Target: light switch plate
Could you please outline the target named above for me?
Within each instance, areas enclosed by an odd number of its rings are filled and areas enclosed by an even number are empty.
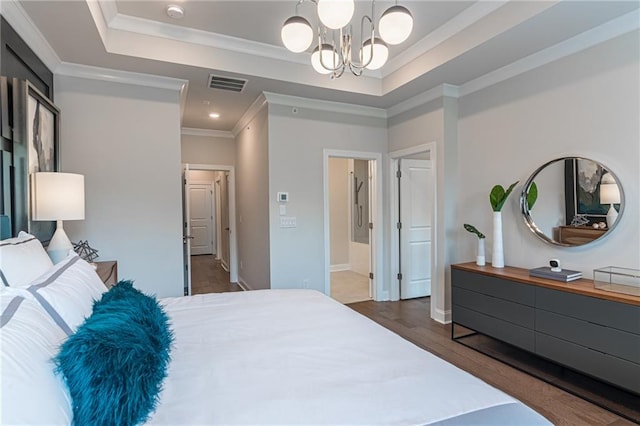
[[[296,228],[297,226],[297,222],[296,217],[292,217],[282,216],[280,218],[280,228]]]

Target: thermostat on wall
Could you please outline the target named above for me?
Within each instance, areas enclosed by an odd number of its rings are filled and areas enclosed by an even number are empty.
[[[278,192],[277,195],[277,201],[280,202],[288,202],[288,192]]]

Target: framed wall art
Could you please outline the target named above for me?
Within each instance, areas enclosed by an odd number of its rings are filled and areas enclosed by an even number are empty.
[[[29,176],[36,172],[52,172],[59,171],[59,119],[60,111],[53,103],[27,80],[12,79],[14,128],[13,132],[14,198],[14,226],[16,230],[26,230],[43,241],[49,240],[55,231],[55,222],[31,221],[31,194],[29,182]]]
[[[606,221],[606,216],[608,205],[601,204],[600,195],[600,185],[603,174],[608,171],[597,162],[586,159],[576,157],[565,160],[565,190],[566,212],[566,225],[570,225],[576,216],[581,216],[587,221],[585,225]]]

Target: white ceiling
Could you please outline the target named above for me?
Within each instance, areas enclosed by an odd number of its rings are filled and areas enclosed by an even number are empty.
[[[308,63],[310,53],[294,54],[282,47],[279,36],[281,26],[285,19],[294,14],[296,1],[196,1],[188,0],[154,1],[103,0],[95,1],[22,1],[17,3],[40,31],[61,62],[182,79],[188,81],[188,91],[184,108],[183,127],[230,131],[262,91],[383,108],[389,108],[420,93],[444,84],[463,85],[499,69],[613,20],[638,10],[640,1],[430,1],[400,0],[414,15],[414,30],[408,42],[391,48],[389,62],[380,70],[358,77],[347,74],[336,80],[317,74]],[[212,73],[249,80],[243,93],[235,93],[207,88],[208,75]],[[180,4],[186,11],[182,20],[169,19],[165,11],[168,4]],[[316,22],[312,4],[308,1],[299,6],[299,12],[312,22]],[[357,0],[356,16],[371,12],[371,1]],[[375,1],[375,20],[388,7],[395,2]],[[214,121],[207,116],[213,110],[222,116]],[[355,19],[354,33],[359,34],[359,19]]]

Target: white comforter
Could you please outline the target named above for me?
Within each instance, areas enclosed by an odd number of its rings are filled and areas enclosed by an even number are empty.
[[[484,408],[518,402],[482,381],[416,346],[350,309],[317,292],[308,290],[267,290],[162,299],[171,320],[175,336],[171,363],[158,408],[148,423],[169,425],[190,424],[321,424],[344,425],[371,424],[424,424],[450,418]]]

